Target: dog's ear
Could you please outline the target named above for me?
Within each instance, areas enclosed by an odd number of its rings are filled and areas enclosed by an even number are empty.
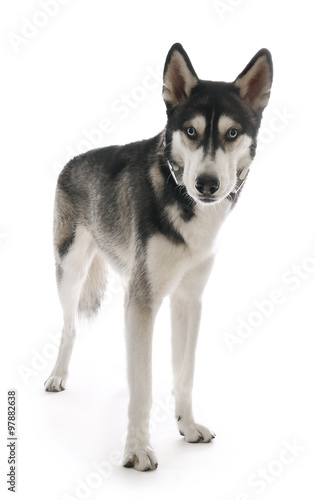
[[[174,107],[190,96],[192,89],[199,81],[196,73],[187,55],[181,44],[175,43],[171,48],[167,56],[164,69],[163,78],[163,98],[168,109]]]
[[[272,58],[270,52],[266,49],[261,49],[253,58],[233,83],[240,89],[240,96],[255,110],[263,110],[266,106],[268,104],[272,82],[273,72]]]

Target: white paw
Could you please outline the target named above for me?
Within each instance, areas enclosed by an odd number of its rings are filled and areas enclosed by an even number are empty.
[[[184,422],[178,421],[178,426],[180,434],[185,437],[185,441],[192,443],[206,443],[210,442],[214,437],[215,439],[215,434],[205,427],[201,425],[194,423],[195,422],[185,424]]]
[[[158,467],[158,462],[155,454],[151,446],[147,446],[140,448],[127,452],[123,462],[123,466],[127,468],[134,468],[139,471],[145,471],[154,470]]]
[[[59,392],[65,390],[66,386],[67,375],[59,375],[61,376],[51,374],[51,375],[45,383],[44,386],[45,386],[45,390],[49,392]]]

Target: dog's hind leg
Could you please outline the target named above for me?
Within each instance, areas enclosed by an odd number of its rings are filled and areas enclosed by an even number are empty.
[[[180,434],[183,435],[188,442],[209,442],[215,435],[205,427],[195,423],[192,410],[192,394],[194,371],[195,355],[201,312],[201,300],[202,294],[212,267],[212,258],[187,273],[171,297],[172,342],[173,375],[174,379],[173,391],[175,399],[175,414]]]
[[[65,385],[68,377],[68,368],[76,334],[75,322],[78,309],[88,314],[92,312],[96,302],[99,302],[99,297],[96,297],[97,289],[93,297],[91,280],[97,276],[97,268],[101,260],[95,241],[86,229],[82,227],[78,227],[76,231],[75,237],[65,256],[57,263],[57,278],[59,297],[63,311],[64,323],[57,361],[51,375],[45,383],[45,391],[58,392],[65,389]],[[99,283],[97,285],[99,289]]]

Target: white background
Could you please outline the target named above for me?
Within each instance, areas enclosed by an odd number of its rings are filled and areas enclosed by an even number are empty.
[[[237,500],[314,498],[314,288],[315,266],[314,195],[314,80],[312,71],[314,44],[311,2],[276,2],[272,0],[164,1],[159,2],[82,0],[50,4],[50,14],[45,14],[44,1],[22,0],[8,3],[1,15],[1,146],[0,221],[1,315],[1,420],[0,425],[1,499],[7,494],[6,390],[16,388],[18,397],[18,498],[38,500],[85,498],[177,498],[187,493],[202,499]],[[42,386],[53,366],[56,354],[56,341],[63,324],[55,286],[52,241],[53,201],[58,169],[68,160],[69,151],[87,149],[87,133],[96,142],[89,147],[119,143],[150,137],[161,131],[165,123],[165,112],[158,75],[162,69],[169,46],[178,41],[184,45],[200,78],[233,81],[260,47],[268,47],[274,59],[274,82],[271,100],[262,125],[260,148],[239,203],[223,230],[216,266],[204,296],[204,310],[198,348],[194,398],[196,420],[216,431],[217,437],[211,444],[189,445],[179,435],[172,415],[169,312],[166,300],[156,323],[154,343],[154,401],[152,417],[152,443],[160,460],[158,470],[145,474],[121,467],[128,397],[125,370],[122,297],[117,279],[112,278],[107,300],[97,320],[90,324],[82,323],[73,356],[67,390],[59,394],[46,394]],[[103,463],[103,477],[98,474],[94,464]],[[107,121],[107,133],[99,128]],[[289,443],[296,451],[284,451]]]

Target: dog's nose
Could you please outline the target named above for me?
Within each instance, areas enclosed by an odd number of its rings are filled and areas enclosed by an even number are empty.
[[[219,180],[215,177],[211,175],[207,174],[202,174],[196,178],[195,185],[196,189],[202,194],[207,195],[211,195],[215,194],[218,190],[220,186],[220,184]]]

